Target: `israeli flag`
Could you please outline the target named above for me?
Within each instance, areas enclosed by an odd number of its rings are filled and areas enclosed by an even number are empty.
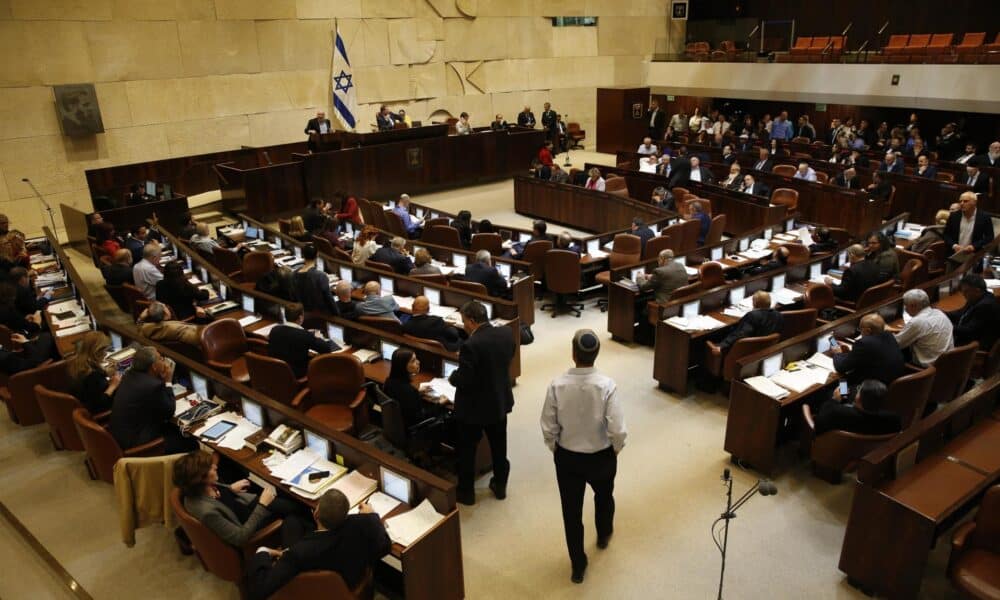
[[[334,113],[344,129],[354,130],[356,126],[356,115],[358,111],[357,99],[350,62],[346,48],[338,27],[335,32],[335,42],[333,52],[332,71],[331,75],[332,81],[332,94]]]

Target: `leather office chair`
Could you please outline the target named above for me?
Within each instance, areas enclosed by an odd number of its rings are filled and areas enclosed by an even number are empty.
[[[940,355],[933,364],[936,370],[936,374],[930,391],[924,412],[925,416],[934,411],[939,403],[949,403],[964,392],[972,371],[979,345],[975,341],[966,345],[957,347]]]
[[[305,598],[323,598],[329,600],[372,600],[374,591],[372,571],[369,569],[362,580],[353,590],[349,588],[340,574],[333,571],[310,571],[300,573],[270,596],[270,600],[301,600]]]
[[[365,266],[368,268],[378,270],[385,272],[394,272],[393,268],[389,265],[385,263],[369,259],[365,261]]]
[[[423,338],[407,334],[403,334],[403,339],[412,343],[417,343],[432,347],[437,351],[441,353],[446,353],[450,352],[441,342],[435,339]]]
[[[521,258],[521,260],[529,263],[532,276],[535,283],[543,283],[544,279],[545,265],[544,261],[546,253],[553,248],[553,242],[546,240],[536,240],[525,245]]]
[[[656,259],[661,251],[665,249],[670,249],[672,241],[669,236],[660,235],[648,240],[643,250],[642,259],[643,261]]]
[[[611,273],[610,269],[614,269],[639,262],[641,255],[641,239],[637,236],[625,233],[615,235],[608,258],[610,270],[597,273],[594,280],[599,284],[608,287],[611,282]],[[602,312],[607,311],[607,299],[605,298],[597,302]]]
[[[213,247],[211,261],[222,272],[235,279],[240,278],[242,269],[242,262],[238,252],[229,249],[218,247]]]
[[[463,249],[460,236],[457,229],[448,225],[433,225],[425,228],[421,238],[424,242],[456,249]]]
[[[695,250],[698,246],[698,239],[700,232],[701,225],[700,221],[694,220],[686,220],[679,223],[679,229],[681,236],[681,248],[680,253],[686,253]]]
[[[120,310],[126,313],[130,313],[131,311],[122,285],[115,285],[105,284],[104,286],[106,290]]]
[[[697,202],[700,204],[703,213],[711,217],[713,213],[712,210],[712,203],[710,199],[698,197],[695,195],[689,193],[682,203],[678,204],[675,198],[675,205],[677,208],[677,212],[681,213],[682,215],[689,216],[691,211],[690,206],[691,202]]]
[[[306,378],[296,378],[290,366],[285,361],[253,352],[247,352],[244,356],[251,386],[265,395],[283,404],[290,405],[295,397],[306,383]]]
[[[853,305],[854,310],[861,310],[878,304],[888,300],[896,295],[895,285],[895,281],[891,279],[890,280],[866,289]],[[841,304],[848,306],[853,304],[849,301],[841,300]]]
[[[503,250],[502,246],[503,242],[502,237],[497,233],[477,233],[472,235],[471,247],[471,251],[476,252],[482,248],[490,252],[491,256],[495,257],[503,254]]]
[[[547,252],[545,258],[545,284],[547,289],[556,295],[556,300],[554,304],[543,304],[541,310],[551,309],[553,319],[561,312],[569,311],[579,318],[583,307],[582,303],[566,302],[566,296],[578,294],[580,289],[581,271],[579,257],[575,252],[568,250],[555,249]]]
[[[810,256],[810,249],[801,243],[789,243],[781,245],[789,250],[789,254],[787,262],[788,266],[793,266],[808,263]]]
[[[56,450],[84,451],[84,447],[73,420],[73,411],[83,407],[77,398],[67,393],[50,389],[41,384],[35,384],[34,390],[38,405],[50,429],[50,438]],[[110,410],[93,416],[94,420],[100,422],[110,416]]]
[[[17,373],[9,377],[6,388],[0,389],[0,399],[3,399],[12,422],[22,426],[36,425],[45,422],[45,418],[36,400],[34,387],[38,384],[43,384],[54,390],[64,392],[69,390],[69,380],[65,361],[51,362],[47,361],[40,366]]]
[[[125,283],[121,285],[128,309],[134,319],[137,319],[145,307],[140,304],[149,300],[139,288],[132,284]]]
[[[576,122],[569,122],[567,125],[567,134],[570,141],[570,149],[582,148],[582,142],[586,136],[586,131],[580,128],[580,123]]]
[[[721,242],[726,224],[726,214],[719,214],[712,218],[709,229],[706,235],[703,245],[707,246]]]
[[[229,375],[233,379],[241,383],[247,383],[250,379],[245,358],[247,352],[255,349],[262,354],[266,354],[267,343],[261,340],[247,338],[242,327],[236,319],[224,318],[212,322],[202,328],[200,336],[200,345],[206,364]]]
[[[800,335],[816,328],[816,323],[818,312],[816,308],[807,308],[797,310],[785,311],[781,313],[783,325],[781,333],[781,339],[784,340]]]
[[[392,210],[382,210],[386,226],[385,230],[395,236],[398,236],[407,239],[409,235],[404,225],[401,217]]]
[[[123,451],[109,431],[95,421],[85,408],[76,408],[71,415],[79,438],[86,453],[85,464],[91,479],[97,479],[113,484],[113,476],[114,466],[118,459],[125,457],[156,456],[163,454],[163,437],[157,438],[146,443]]]
[[[449,285],[449,279],[443,274],[417,274],[415,273],[410,275],[410,277],[430,283],[434,283],[440,285]]]
[[[682,227],[685,221],[680,221],[674,224],[664,227],[660,232],[659,236],[671,240],[663,247],[673,250],[676,255],[681,254],[684,241],[684,235]]]
[[[605,192],[610,193],[623,192],[627,198],[628,192],[626,178],[620,176],[610,175],[606,178],[605,187]]]
[[[378,386],[372,386],[371,388],[381,411],[382,437],[405,455],[410,461],[422,466],[426,464],[428,451],[433,447],[434,438],[426,434],[437,426],[441,425],[442,421],[434,417],[426,418],[420,422],[407,425],[405,421],[402,409],[398,402],[389,396]]]
[[[830,177],[827,173],[820,171],[816,171],[817,182],[823,184],[829,184]]]
[[[738,340],[729,348],[724,357],[720,346],[711,342],[706,342],[706,357],[705,366],[707,371],[713,375],[720,378],[725,382],[729,382],[738,375],[736,368],[736,362],[741,358],[761,351],[779,342],[780,336],[777,332],[767,336],[742,338]]]
[[[986,491],[974,520],[964,523],[957,528],[952,537],[951,550],[947,572],[952,584],[968,598],[985,599],[993,599],[1000,598],[1000,485],[994,485]]]
[[[904,430],[916,423],[923,415],[936,374],[936,368],[932,366],[915,373],[899,377],[889,385],[884,404],[885,408],[899,415]]]
[[[805,444],[812,462],[812,470],[817,477],[833,484],[840,484],[843,473],[854,471],[860,459],[871,451],[895,437],[897,433],[874,435],[865,435],[839,430],[832,430],[816,436],[814,420],[810,407],[807,403],[803,403],[802,409],[806,431]]]
[[[779,164],[774,166],[772,170],[775,175],[779,175],[784,177],[793,178],[797,170],[795,166],[783,164]]]
[[[927,270],[923,260],[913,259],[909,259],[903,266],[899,274],[900,283],[896,286],[899,291],[905,291],[913,288],[923,283],[927,280]]]
[[[448,226],[450,222],[450,218],[444,217],[426,218],[424,225],[425,232],[427,228],[438,225]]]
[[[241,277],[244,284],[248,284],[252,287],[262,277],[274,269],[274,257],[270,252],[262,251],[253,251],[244,255],[241,266]]]
[[[944,273],[948,257],[950,256],[946,242],[942,241],[938,241],[931,244],[929,248],[923,253],[927,266],[928,274],[928,278],[935,278]]]
[[[170,493],[170,504],[181,527],[191,542],[192,547],[205,570],[224,580],[237,584],[241,598],[246,598],[245,579],[245,563],[258,547],[263,546],[276,547],[280,546],[280,530],[283,522],[280,518],[259,529],[246,543],[242,548],[236,548],[222,541],[216,534],[194,517],[184,508],[181,490],[175,487]]]
[[[770,202],[773,204],[786,206],[786,215],[792,215],[797,209],[799,194],[797,190],[786,188],[778,188],[773,190]]]
[[[402,335],[402,325],[400,321],[393,317],[387,317],[366,315],[358,316],[358,322],[391,334]]]
[[[453,288],[483,295],[489,295],[486,286],[480,283],[459,279],[451,279],[449,285]]]
[[[672,189],[671,192],[674,199],[675,207],[680,207],[682,202],[685,198],[691,194],[689,190],[685,188],[677,186]]]
[[[702,289],[708,289],[722,285],[726,282],[722,266],[719,262],[710,261],[701,264],[698,268],[699,275],[699,279]]]
[[[366,393],[363,387],[365,380],[363,366],[357,358],[349,354],[323,354],[310,360],[307,376],[307,387],[298,393],[291,403],[293,407],[304,411],[307,416],[323,423],[336,430],[355,434],[361,431],[368,423],[368,412],[365,403]]]

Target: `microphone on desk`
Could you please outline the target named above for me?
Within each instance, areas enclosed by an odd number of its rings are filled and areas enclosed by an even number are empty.
[[[765,479],[759,480],[759,493],[763,496],[769,496],[777,494],[777,489],[775,485],[772,481]]]
[[[52,229],[52,235],[58,238],[52,207],[48,204],[29,178],[23,177],[21,181],[28,184],[47,212],[48,212]]]

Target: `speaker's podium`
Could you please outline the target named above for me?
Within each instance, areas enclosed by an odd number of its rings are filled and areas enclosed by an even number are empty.
[[[310,133],[308,139],[308,147],[313,152],[319,152],[336,150],[340,150],[343,146],[342,137],[335,131],[324,133]]]
[[[648,132],[648,123],[644,120],[650,99],[650,91],[648,87],[640,88],[597,88],[597,127],[596,148],[598,152],[614,154],[621,150],[636,149]]]

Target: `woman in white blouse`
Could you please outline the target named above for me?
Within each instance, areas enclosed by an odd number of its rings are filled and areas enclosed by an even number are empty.
[[[589,177],[584,188],[600,191],[605,191],[605,180],[601,175],[601,173],[598,168],[594,167],[588,171]]]

